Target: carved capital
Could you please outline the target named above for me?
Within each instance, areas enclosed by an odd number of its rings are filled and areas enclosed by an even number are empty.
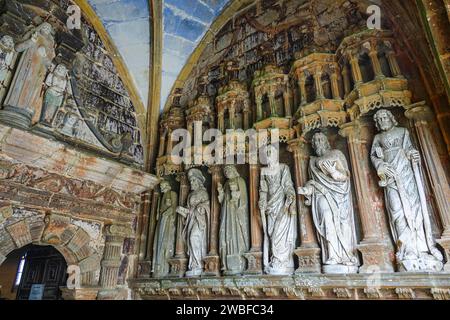
[[[105,234],[108,236],[113,236],[124,237],[128,236],[132,234],[132,231],[130,227],[121,225],[112,224],[110,225],[106,225],[105,228]]]
[[[309,157],[308,150],[308,145],[307,147],[308,142],[303,138],[297,138],[299,139],[295,139],[288,142],[288,146],[287,150],[292,153],[294,153],[294,156],[298,156],[301,158],[306,159]]]
[[[408,119],[411,119],[417,122],[427,122],[433,119],[433,113],[429,106],[425,104],[427,103],[423,101],[422,102],[416,103],[409,106],[407,108],[405,115]]]

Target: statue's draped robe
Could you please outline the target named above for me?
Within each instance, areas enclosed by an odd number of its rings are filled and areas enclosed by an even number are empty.
[[[297,234],[296,212],[295,201],[287,208],[285,208],[286,198],[289,194],[295,196],[295,191],[288,166],[284,164],[279,164],[278,168],[273,170],[274,174],[269,173],[273,171],[267,168],[263,168],[261,176],[260,187],[260,191],[267,194],[267,209],[266,207],[267,220],[266,231],[269,238],[270,252],[270,261],[269,268],[276,270],[290,270],[294,268],[293,252],[295,248],[295,242]]]
[[[170,266],[168,260],[173,257],[174,252],[176,224],[175,223],[176,219],[177,195],[175,191],[170,191],[163,194],[158,205],[158,219],[153,247],[153,275],[156,277],[168,275]],[[170,198],[170,204],[166,204]]]
[[[321,245],[322,260],[325,264],[329,259],[333,259],[339,264],[344,264],[353,265],[357,263],[356,253],[356,238],[353,207],[350,189],[350,178],[343,181],[337,181],[321,170],[319,162],[325,160],[335,161],[338,167],[345,172],[348,178],[348,166],[344,155],[338,150],[332,150],[323,158],[311,157],[309,165],[309,176],[313,179],[307,183],[313,187],[313,194],[307,198],[311,205],[313,220],[316,228],[318,239]]]
[[[32,43],[31,38],[16,46],[16,50],[22,53],[12,82],[7,96],[4,105],[24,109],[26,109],[32,116],[37,108],[37,105],[47,71],[48,66],[55,56],[54,45],[54,40],[50,35],[47,37],[39,33],[36,43]]]
[[[187,202],[189,211],[186,217],[186,222],[185,227],[183,230],[183,236],[187,244],[187,251],[189,258],[189,265],[188,263],[189,270],[198,270],[203,268],[203,260],[207,254],[208,240],[208,229],[210,218],[210,205],[209,196],[206,190],[204,188],[191,192],[188,197]]]
[[[427,207],[426,203],[421,203],[418,186],[415,177],[411,162],[407,156],[408,152],[414,149],[412,145],[408,130],[400,127],[394,127],[393,129],[376,135],[373,142],[371,152],[371,159],[377,171],[384,161],[389,164],[396,171],[396,177],[382,182],[386,185],[384,189],[386,206],[388,211],[391,230],[395,241],[399,247],[399,252],[396,254],[400,261],[407,257],[413,259],[417,258],[432,251],[434,244],[430,225],[424,219],[424,214],[428,215],[427,209],[422,209]]]
[[[67,85],[67,81],[65,77],[61,77],[51,72],[47,77],[45,83],[48,87],[45,93],[44,98],[44,102],[40,121],[48,125],[51,125],[54,117],[58,109],[62,105],[64,98],[64,91]]]
[[[219,236],[220,242],[220,253],[223,271],[231,270],[239,272],[244,270],[245,266],[245,261],[242,254],[249,250],[249,219],[247,189],[244,179],[241,177],[237,177],[228,180],[224,186],[224,198],[222,204]],[[239,200],[235,203],[231,201],[231,192],[229,186],[231,182],[237,183],[240,194]]]

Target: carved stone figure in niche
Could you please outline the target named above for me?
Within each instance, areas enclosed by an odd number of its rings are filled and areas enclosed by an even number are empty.
[[[175,227],[176,210],[178,202],[178,198],[176,192],[172,191],[169,182],[163,180],[160,185],[162,195],[159,200],[157,215],[157,224],[154,242],[153,255],[153,261],[152,265],[153,277],[163,277],[169,274],[169,270],[170,266],[168,260],[173,257],[174,253],[175,237],[176,225]]]
[[[309,175],[311,179],[306,183],[305,187],[298,188],[299,193],[306,196],[306,204],[312,206],[312,214],[322,252],[323,269],[324,273],[354,273],[358,271],[359,262],[357,256],[355,227],[350,182],[350,175],[347,161],[341,151],[331,148],[327,138],[323,133],[315,133],[312,139],[312,145],[317,157],[311,157],[309,165]]]
[[[237,274],[242,273],[245,269],[245,260],[242,254],[249,250],[249,215],[247,189],[245,181],[239,174],[235,166],[231,165],[224,166],[224,173],[227,179],[223,188],[221,184],[218,185],[218,195],[221,206],[221,220],[219,236],[220,246],[220,253],[222,264],[222,271],[227,275]]]
[[[31,119],[35,112],[36,108],[35,104],[38,99],[47,71],[50,67],[55,56],[55,44],[53,34],[54,30],[49,23],[45,22],[26,34],[23,41],[14,46],[16,51],[22,53],[9,91],[4,104],[7,107],[19,108],[27,118]]]
[[[78,136],[81,123],[81,120],[76,112],[76,102],[72,99],[67,99],[66,103],[64,107],[66,112],[63,114],[58,113],[56,117],[55,124],[60,130],[60,132],[66,135],[74,137]]]
[[[8,74],[9,68],[12,62],[14,55],[15,51],[14,50],[14,41],[12,37],[7,35],[4,35],[0,40],[0,89],[4,86],[4,82],[6,79]]]
[[[187,200],[187,208],[179,206],[176,211],[186,218],[185,225],[183,232],[184,239],[186,239],[187,253],[189,257],[188,268],[186,275],[188,277],[201,275],[203,268],[203,258],[207,255],[208,233],[208,229],[210,218],[210,202],[208,193],[204,185],[205,181],[205,178],[200,170],[193,168],[188,171],[188,177],[191,189],[190,193]]]
[[[397,247],[396,259],[401,271],[440,271],[443,267],[443,256],[436,247],[432,234],[431,224],[426,199],[420,160],[420,154],[413,146],[407,128],[397,127],[397,122],[391,112],[383,109],[378,111],[374,117],[377,129],[381,132],[374,137],[371,152],[371,159],[380,179],[379,185],[384,188],[386,208],[388,209],[391,230]]]
[[[48,88],[45,93],[44,98],[43,105],[40,118],[41,123],[51,127],[54,118],[57,111],[61,106],[63,102],[64,98],[64,94],[67,86],[67,79],[68,71],[66,66],[60,63],[47,77],[45,83]]]
[[[264,233],[264,245],[263,254],[264,272],[271,274],[280,275],[293,273],[294,267],[293,252],[295,248],[295,242],[297,234],[296,227],[296,214],[295,191],[289,168],[286,164],[279,163],[272,158],[268,167],[262,168],[261,172],[260,187],[260,196],[259,205],[262,221]]]

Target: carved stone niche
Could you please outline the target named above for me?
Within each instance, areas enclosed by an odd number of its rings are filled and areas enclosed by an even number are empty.
[[[249,93],[248,92],[245,84],[236,80],[230,80],[229,83],[219,88],[219,94],[216,98],[217,118],[218,129],[223,132],[227,129],[248,129],[250,125],[249,121],[250,105]]]
[[[182,171],[182,166],[173,163],[171,159],[171,153],[173,148],[172,133],[176,130],[185,127],[185,119],[183,110],[178,105],[173,105],[168,112],[164,113],[160,122],[160,140],[158,157],[156,167],[157,165],[157,172],[159,176],[170,175],[178,173]]]
[[[277,118],[282,117],[287,118],[287,122],[292,116],[292,107],[291,103],[292,97],[292,92],[289,81],[289,75],[285,74],[281,69],[272,64],[268,64],[261,70],[256,70],[252,85],[255,94],[256,110],[256,122],[259,122],[267,118]],[[279,114],[277,106],[277,98],[282,96],[283,112],[285,114]],[[267,97],[269,110],[263,110],[263,99]]]
[[[408,81],[402,76],[401,71],[396,60],[394,48],[395,40],[391,32],[384,30],[371,29],[360,33],[351,35],[343,40],[336,52],[337,57],[342,70],[343,79],[345,90],[345,105],[350,106],[348,110],[351,121],[352,121],[371,111],[379,108],[398,107],[403,107],[408,106],[411,102],[411,93],[408,89]]]
[[[318,53],[313,53],[294,62],[291,73],[296,76],[298,83],[301,100],[301,102],[295,114],[298,124],[297,131],[306,133],[310,131],[321,127],[332,126],[336,127],[345,122],[346,118],[346,113],[344,110],[344,105],[339,88],[339,68],[334,54]],[[311,83],[312,91],[307,88],[307,83]]]

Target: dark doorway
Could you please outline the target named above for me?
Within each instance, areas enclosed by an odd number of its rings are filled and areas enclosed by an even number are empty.
[[[16,250],[10,253],[0,269],[7,268],[12,269],[11,265],[14,264],[16,272],[14,274],[13,279],[8,280],[12,284],[11,288],[2,287],[2,296],[7,296],[11,299],[14,293],[17,300],[29,300],[32,287],[34,290],[34,298],[45,300],[57,300],[61,299],[61,295],[60,286],[65,286],[67,265],[63,256],[52,246],[45,246],[30,245]],[[4,294],[6,290],[11,290],[8,295]],[[40,284],[43,290],[36,290]]]

